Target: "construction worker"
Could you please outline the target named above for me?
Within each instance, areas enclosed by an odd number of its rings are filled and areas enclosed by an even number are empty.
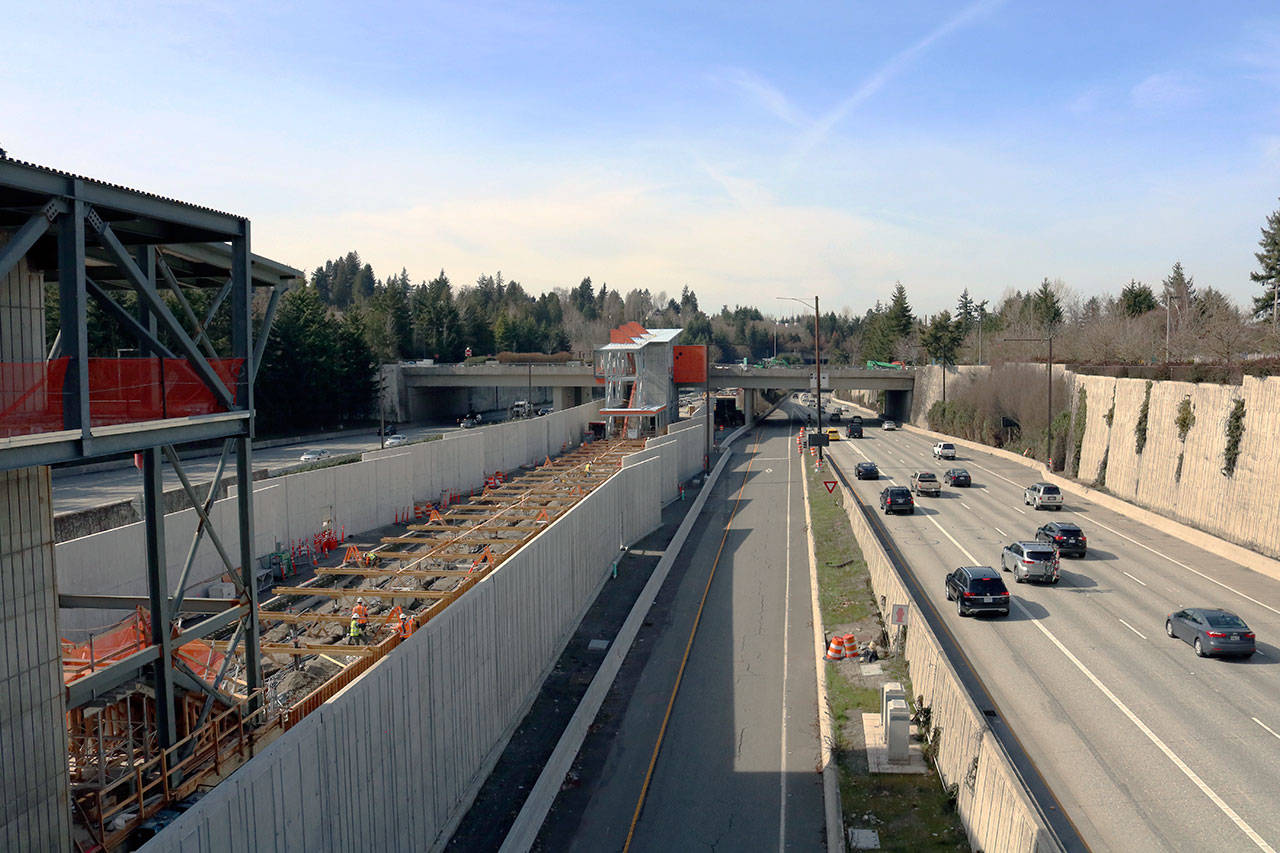
[[[362,644],[364,632],[362,626],[357,618],[353,617],[350,624],[349,633],[349,640],[350,644],[355,645]]]
[[[368,611],[363,598],[359,597],[352,611],[353,620],[358,622],[362,632],[367,627],[368,619]]]
[[[414,620],[408,613],[400,612],[397,630],[398,637],[402,640],[406,639],[412,634],[415,629]]]
[[[590,475],[591,471],[591,463],[589,460],[585,465],[585,473]]]

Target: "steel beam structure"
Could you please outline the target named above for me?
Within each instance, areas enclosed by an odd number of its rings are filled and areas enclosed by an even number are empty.
[[[150,618],[150,645],[65,685],[67,709],[103,699],[130,685],[142,684],[155,702],[156,743],[163,748],[176,743],[179,692],[207,694],[203,718],[217,701],[237,702],[223,686],[225,665],[212,684],[199,677],[174,652],[188,642],[235,629],[235,643],[246,642],[245,666],[235,685],[260,704],[258,592],[254,574],[252,465],[253,383],[280,296],[303,273],[250,253],[250,222],[240,217],[0,157],[0,264],[0,276],[19,265],[56,285],[59,327],[52,349],[37,341],[34,350],[67,360],[55,404],[62,417],[61,430],[0,436],[0,471],[128,452],[142,454],[143,500],[146,596],[88,596],[64,589],[59,606],[111,609],[145,608]],[[138,346],[143,356],[184,360],[224,411],[130,423],[96,423],[91,405],[89,359],[114,355],[90,351],[86,308],[91,297]],[[180,448],[184,443],[220,439],[225,441],[219,479],[233,448],[240,487],[237,491],[238,548],[228,549],[211,525],[209,510],[217,485],[199,495],[182,470]],[[201,520],[173,590],[166,559],[162,477],[163,455],[169,456]],[[239,588],[236,599],[186,599],[191,556],[207,534]],[[188,298],[191,286],[219,290],[205,316],[199,317]],[[253,287],[271,288],[271,300],[254,339]],[[212,340],[206,332],[211,323],[230,313],[230,347]],[[242,366],[231,388],[213,365],[216,358],[238,360]],[[129,311],[114,296],[123,289],[137,294],[137,311]],[[200,620],[180,631],[182,614],[198,614]],[[165,388],[150,391],[162,414]],[[62,727],[62,716],[41,723]]]

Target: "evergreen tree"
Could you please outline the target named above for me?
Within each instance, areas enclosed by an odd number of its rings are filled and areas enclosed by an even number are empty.
[[[1051,335],[1061,326],[1064,315],[1060,301],[1050,281],[1045,277],[1039,288],[1033,293],[1028,301],[1030,310],[1033,318],[1044,334]]]
[[[1196,299],[1196,293],[1193,278],[1185,275],[1180,262],[1175,262],[1169,276],[1163,280],[1163,290],[1162,301],[1171,308],[1174,314],[1173,319],[1174,328],[1179,328],[1184,321],[1189,318]]]
[[[1254,282],[1263,285],[1263,291],[1260,295],[1253,297],[1252,314],[1253,319],[1269,319],[1274,326],[1280,318],[1280,304],[1278,294],[1280,290],[1280,209],[1271,213],[1261,231],[1260,252],[1254,253],[1260,269],[1250,274],[1250,279]]]
[[[945,366],[955,364],[957,354],[965,334],[959,317],[953,322],[949,312],[943,311],[933,317],[921,334],[921,344],[931,358]]]
[[[683,288],[679,308],[680,314],[695,314],[699,312],[698,300],[695,294],[686,283]]]
[[[958,300],[957,307],[956,321],[964,333],[968,332],[976,321],[978,316],[977,305],[971,297],[967,288],[965,288]]]
[[[893,334],[896,341],[906,337],[911,333],[915,320],[908,302],[905,287],[897,281],[887,311],[888,330]]]
[[[1135,318],[1156,309],[1159,305],[1151,288],[1147,285],[1131,279],[1130,283],[1121,290],[1120,303],[1123,312],[1127,317]]]

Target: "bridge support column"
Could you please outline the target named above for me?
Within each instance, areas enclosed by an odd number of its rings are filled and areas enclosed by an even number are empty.
[[[582,400],[582,389],[577,387],[565,386],[553,386],[552,391],[552,405],[558,411],[563,411],[581,404]]]
[[[6,757],[0,764],[0,850],[70,850],[71,839],[65,703],[58,628],[50,474],[46,465],[0,472],[0,631],[0,685],[0,756]],[[45,360],[43,276],[30,271],[24,258],[6,275],[0,276],[0,363],[33,364],[40,370]],[[44,405],[41,398],[31,405]]]

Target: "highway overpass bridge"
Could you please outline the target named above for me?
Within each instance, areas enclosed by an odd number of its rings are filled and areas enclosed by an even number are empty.
[[[590,363],[446,365],[405,362],[382,367],[389,404],[399,419],[417,422],[457,418],[472,409],[475,389],[495,389],[494,400],[504,399],[496,389],[507,389],[510,398],[548,399],[560,411],[589,400],[603,384]],[[910,413],[916,375],[910,370],[822,366],[822,390],[886,392],[886,410],[889,416],[904,421]],[[705,384],[679,386],[684,389],[711,389],[741,388],[749,392],[770,389],[790,392],[813,389],[815,381],[812,366],[759,368],[736,365],[712,365]],[[492,408],[505,408],[499,403]]]

